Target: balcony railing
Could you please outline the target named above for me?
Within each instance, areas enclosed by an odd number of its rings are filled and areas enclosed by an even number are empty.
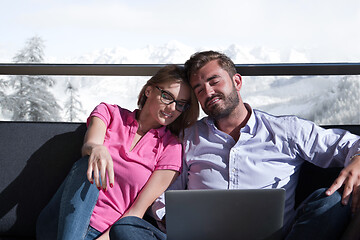
[[[44,75],[91,76],[150,76],[157,72],[162,67],[166,64],[30,64],[8,63],[0,64],[0,75]],[[289,63],[287,64],[236,64],[236,67],[239,73],[244,76],[269,76],[314,75],[360,75],[360,63]]]
[[[0,79],[2,75],[38,75],[61,76],[93,76],[98,77],[117,76],[128,77],[151,76],[153,75],[166,64],[56,64],[34,63],[30,64],[24,63],[0,63]],[[355,75],[360,76],[360,63],[297,63],[275,64],[236,64],[237,71],[244,76],[295,76],[336,76]],[[355,116],[355,123],[360,123],[360,112],[355,109],[352,114]],[[360,87],[360,77],[352,78],[353,79],[359,80],[359,84],[355,88],[355,95]],[[294,112],[281,112],[280,114],[294,114],[298,115],[300,113]],[[319,78],[324,83],[332,80],[329,78],[323,79]],[[124,80],[124,78],[115,79],[113,80],[118,81]],[[343,122],[354,122],[352,119]],[[357,101],[351,105],[358,105]],[[316,81],[317,78],[314,78],[310,81]],[[301,112],[300,117],[308,117],[302,116],[303,112]],[[66,80],[70,78],[58,78]],[[354,99],[359,99],[357,95]],[[295,81],[299,78],[294,78]],[[98,100],[103,102],[103,99]],[[338,124],[336,121],[334,124]]]

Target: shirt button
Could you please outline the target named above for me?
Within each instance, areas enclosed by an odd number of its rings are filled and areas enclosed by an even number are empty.
[[[232,172],[235,173],[236,169],[234,168],[233,167]]]

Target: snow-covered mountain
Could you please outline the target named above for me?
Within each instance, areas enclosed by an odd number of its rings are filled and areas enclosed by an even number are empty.
[[[244,76],[241,93],[245,102],[247,102],[254,108],[266,111],[276,115],[283,115],[294,114],[304,118],[312,120],[319,124],[360,124],[360,76],[288,76],[250,77]],[[75,59],[47,59],[51,62],[132,64],[164,64],[168,63],[183,64],[194,52],[209,49],[225,52],[236,64],[293,62],[300,63],[311,62],[304,53],[294,50],[286,53],[262,47],[250,48],[234,44],[226,47],[205,47],[196,49],[175,41],[162,46],[147,46],[141,49],[130,50],[119,47],[111,49],[105,49],[90,53]],[[132,110],[136,107],[138,92],[149,77],[69,77],[56,77],[57,85],[52,89],[61,106],[66,100],[65,88],[68,79],[77,87],[84,110],[80,117],[79,121],[84,121],[93,108],[102,101],[117,104]]]

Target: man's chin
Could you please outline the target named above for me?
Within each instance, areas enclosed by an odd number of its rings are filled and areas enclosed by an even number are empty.
[[[227,117],[232,113],[233,109],[222,109],[218,107],[217,107],[210,110],[204,111],[208,116],[216,120],[219,120]]]
[[[222,109],[214,108],[214,107],[211,109],[207,109],[206,111],[204,110],[205,113],[209,116],[216,119],[217,118],[222,115],[221,110]]]

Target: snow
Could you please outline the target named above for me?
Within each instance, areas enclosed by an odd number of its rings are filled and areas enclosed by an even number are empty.
[[[245,102],[249,103],[254,108],[262,110],[275,115],[285,115],[294,114],[313,121],[319,124],[360,124],[360,76],[281,76],[252,77],[244,76],[241,94]],[[74,59],[63,59],[47,58],[44,62],[61,63],[97,63],[128,64],[165,64],[169,63],[182,64],[196,51],[207,50],[217,50],[225,53],[237,64],[268,63],[279,63],[286,62],[307,63],[311,61],[306,54],[292,49],[288,54],[281,54],[276,50],[263,47],[249,48],[235,44],[225,47],[195,49],[176,41],[171,41],[164,45],[158,46],[149,45],[140,49],[127,49],[120,47],[95,51]],[[77,89],[85,113],[79,113],[81,121],[86,121],[87,116],[99,102],[106,102],[120,105],[131,110],[136,108],[137,96],[142,86],[149,77],[91,77],[87,76],[79,77],[63,77],[55,76],[56,85],[50,89],[62,107],[66,100],[66,84],[69,79]],[[9,113],[3,112],[0,116],[0,120],[9,120]],[[63,112],[63,121],[65,121],[65,112]]]

